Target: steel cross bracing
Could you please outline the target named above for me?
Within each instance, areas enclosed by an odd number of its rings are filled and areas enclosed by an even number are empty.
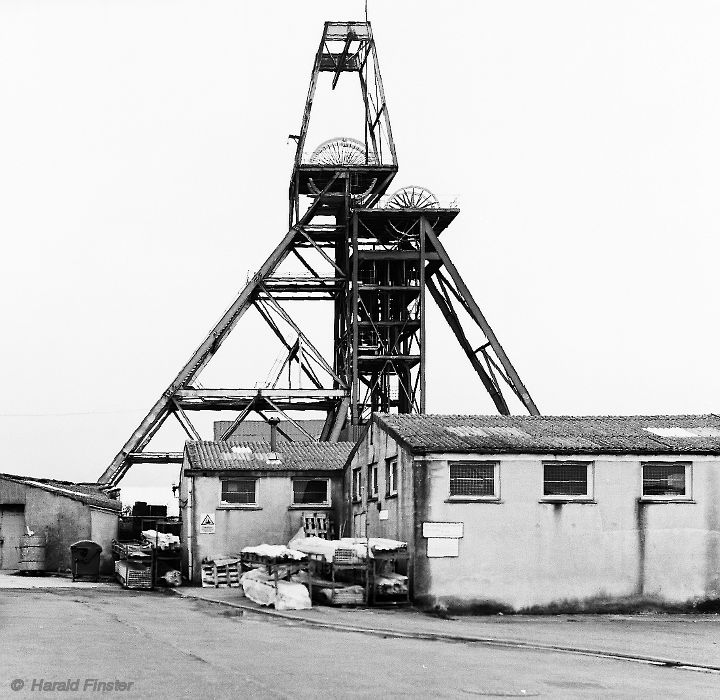
[[[138,426],[98,481],[115,487],[133,464],[181,462],[182,452],[150,452],[144,449],[171,413],[191,440],[201,439],[188,414],[194,411],[236,410],[237,416],[222,437],[227,438],[250,413],[279,415],[311,439],[295,416],[298,411],[319,411],[327,415],[320,440],[354,439],[372,411],[425,412],[426,374],[425,329],[428,290],[500,413],[510,413],[502,387],[508,387],[530,413],[538,414],[536,406],[438,237],[459,213],[457,208],[409,206],[394,209],[379,205],[397,171],[395,147],[370,23],[358,22],[328,22],[325,27],[313,67],[290,184],[289,230]],[[199,386],[198,377],[246,312],[253,307],[278,341],[284,354],[261,389],[210,389]],[[336,139],[325,143],[309,157],[304,151],[314,96],[322,73],[328,73],[334,90],[342,73],[358,73],[364,128],[363,141]],[[292,301],[323,301],[331,305],[333,319],[333,356],[326,358],[286,307]],[[484,339],[476,348],[467,337],[470,326]],[[289,274],[281,269],[291,261],[303,271]],[[296,368],[299,379],[292,385],[291,369]]]

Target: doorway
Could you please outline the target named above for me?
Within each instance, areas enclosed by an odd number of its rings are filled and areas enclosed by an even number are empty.
[[[21,536],[25,534],[24,504],[5,504],[0,506],[0,570],[13,570],[18,569],[20,540]]]
[[[367,519],[366,512],[365,511],[358,513],[353,514],[353,537],[358,538],[366,536]]]

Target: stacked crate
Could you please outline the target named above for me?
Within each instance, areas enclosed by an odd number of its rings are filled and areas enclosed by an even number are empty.
[[[142,589],[147,590],[153,588],[152,573],[152,567],[140,562],[124,559],[115,562],[115,570],[116,576],[123,587],[129,589]]]

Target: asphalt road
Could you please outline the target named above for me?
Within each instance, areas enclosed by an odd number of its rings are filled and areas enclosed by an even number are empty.
[[[231,610],[213,604],[160,593],[122,591],[117,589],[0,590],[0,698],[64,697],[174,698],[276,697],[465,697],[469,696],[516,697],[720,698],[720,675],[612,659],[593,658],[548,651],[490,647],[467,643],[383,638],[315,628]],[[68,683],[71,690],[38,690],[39,683]]]

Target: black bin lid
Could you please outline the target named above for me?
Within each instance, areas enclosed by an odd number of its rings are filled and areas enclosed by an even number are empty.
[[[70,545],[71,551],[82,551],[86,553],[94,553],[102,551],[102,546],[95,542],[90,540],[80,540]]]

